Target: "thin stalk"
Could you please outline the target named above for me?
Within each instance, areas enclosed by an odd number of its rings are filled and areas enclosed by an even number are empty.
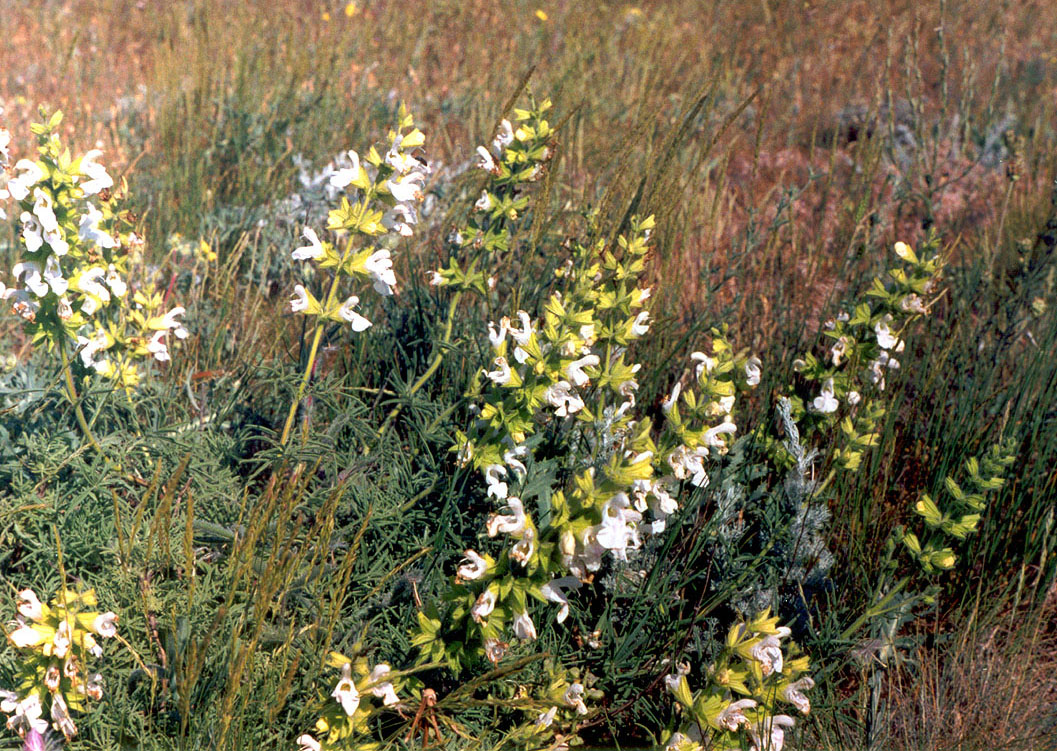
[[[289,439],[297,411],[303,399],[314,368],[315,362],[326,321],[322,316],[317,316],[314,335],[305,369],[300,382],[297,394],[291,405],[280,440],[280,446],[285,446]],[[331,309],[333,305],[344,265],[352,248],[352,238],[346,244],[339,264],[335,270],[330,288],[323,306],[324,311]],[[359,215],[358,219],[362,219],[371,196],[369,192],[359,205]]]
[[[90,444],[106,461],[110,461],[105,452],[94,436],[82,410],[74,382],[70,362],[64,346],[59,346],[68,397],[73,405],[77,421],[83,433]]]

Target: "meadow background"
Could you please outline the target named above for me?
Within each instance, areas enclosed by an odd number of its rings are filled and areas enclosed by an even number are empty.
[[[411,377],[427,368],[444,307],[421,279],[439,264],[454,205],[474,191],[465,167],[523,83],[554,101],[560,147],[534,249],[545,260],[588,205],[611,217],[631,205],[658,217],[652,267],[654,336],[639,348],[642,403],[658,405],[683,366],[671,359],[721,322],[766,365],[747,423],[772,420],[772,391],[790,380],[793,356],[817,342],[823,322],[884,266],[897,239],[917,246],[932,229],[950,254],[945,293],[903,357],[878,445],[860,473],[835,476],[827,544],[835,557],[826,618],[811,622],[800,639],[814,662],[831,665],[797,747],[919,749],[1052,748],[1057,732],[1057,652],[1054,506],[1057,499],[1057,265],[1057,32],[1048,3],[782,2],[362,2],[9,2],[0,12],[0,107],[21,153],[40,104],[64,111],[63,137],[78,150],[101,147],[112,174],[130,181],[149,256],[187,313],[191,337],[146,387],[134,410],[102,405],[93,419],[106,447],[141,472],[142,485],[109,476],[84,443],[45,358],[34,352],[13,316],[0,320],[0,357],[14,356],[0,380],[0,572],[8,588],[57,586],[57,537],[68,569],[124,607],[123,628],[172,695],[131,680],[90,717],[78,748],[148,748],[154,735],[221,747],[274,747],[311,723],[312,710],[277,710],[260,699],[332,680],[321,668],[295,681],[297,650],[279,648],[272,663],[245,668],[246,650],[291,646],[290,634],[253,625],[247,593],[267,585],[219,566],[236,546],[244,499],[278,493],[266,480],[304,349],[303,322],[285,309],[296,272],[289,257],[310,207],[289,197],[306,190],[299,176],[384,134],[404,100],[427,135],[433,207],[395,259],[404,288],[398,305],[374,308],[375,334],[363,340],[336,339],[326,348],[313,410],[323,431],[301,457],[354,489],[321,533],[336,547],[365,544],[330,629],[341,631],[369,621],[400,652],[414,599],[436,593],[472,521],[451,463],[447,402],[486,357],[468,343],[420,393],[408,394]],[[1017,440],[1016,462],[926,616],[899,629],[897,657],[875,671],[863,635],[841,636],[867,606],[886,531],[905,520],[916,496],[1005,435]],[[593,743],[649,743],[650,711],[614,713],[588,737]],[[269,535],[308,527],[324,494],[273,523]],[[0,267],[9,269],[18,252],[14,226],[0,227]],[[188,735],[186,700],[212,714],[203,736]],[[401,403],[398,424],[375,446],[371,424]],[[306,574],[289,596],[326,600]],[[633,653],[616,649],[607,664],[634,672]],[[208,632],[226,645],[204,665]],[[236,592],[223,614],[200,605]],[[626,697],[658,688],[628,681]],[[197,589],[184,553],[199,560]],[[217,257],[195,255],[201,239]]]

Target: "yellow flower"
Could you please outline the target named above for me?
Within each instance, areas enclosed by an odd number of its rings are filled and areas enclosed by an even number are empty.
[[[354,16],[359,12],[359,8],[355,2],[350,2],[345,5],[344,11],[345,15],[350,18]]]
[[[537,9],[535,12],[535,16],[542,22],[546,22],[549,18],[547,13],[541,9]]]
[[[325,22],[329,22],[331,19],[329,12],[324,11],[322,14],[322,20]]]

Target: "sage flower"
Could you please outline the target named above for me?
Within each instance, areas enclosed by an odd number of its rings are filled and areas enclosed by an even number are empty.
[[[102,165],[98,164],[95,160],[102,155],[102,150],[94,149],[87,152],[81,159],[80,168],[80,173],[90,179],[79,184],[85,195],[93,195],[113,186],[113,180]]]
[[[515,634],[519,639],[526,640],[535,640],[537,637],[536,629],[532,620],[526,610],[515,616],[513,623],[513,629]]]
[[[331,694],[341,705],[347,716],[352,716],[356,711],[360,702],[360,695],[352,679],[351,670],[351,663],[345,663],[342,668],[342,675]]]
[[[716,724],[722,728],[731,731],[737,731],[740,726],[751,723],[744,713],[744,710],[757,707],[757,702],[751,699],[742,699],[731,703],[720,712],[716,719]]]
[[[317,260],[325,256],[325,251],[320,241],[316,232],[310,227],[303,228],[303,237],[308,241],[308,245],[296,248],[291,255],[294,260]]]

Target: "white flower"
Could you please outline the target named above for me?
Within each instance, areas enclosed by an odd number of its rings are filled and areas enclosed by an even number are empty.
[[[359,157],[357,152],[353,150],[348,150],[347,154],[350,166],[346,168],[339,169],[330,176],[330,185],[336,188],[343,189],[358,178],[361,167]]]
[[[411,237],[413,234],[413,225],[417,223],[417,215],[413,207],[407,204],[400,203],[395,206],[384,214],[381,221],[384,227],[393,232],[403,237]]]
[[[102,165],[97,164],[94,160],[102,155],[102,150],[94,149],[89,151],[82,157],[80,167],[81,174],[90,179],[79,184],[85,195],[93,195],[113,186],[113,181]]]
[[[516,543],[511,550],[509,557],[524,566],[527,566],[536,549],[535,539],[536,535],[534,529],[528,527],[523,534],[521,540]]]
[[[347,716],[352,716],[356,711],[360,702],[360,695],[352,679],[351,670],[351,663],[345,663],[342,667],[342,675],[331,694],[341,705]]]
[[[506,468],[500,464],[490,464],[484,470],[486,482],[488,486],[486,497],[494,496],[501,500],[506,498],[508,494],[508,485],[500,479],[506,475]]]
[[[55,256],[49,256],[45,264],[45,268],[43,274],[43,278],[51,288],[54,293],[60,296],[65,294],[69,287],[68,280],[63,276],[61,267],[58,260]]]
[[[116,636],[116,625],[118,618],[116,614],[112,612],[106,612],[96,617],[93,622],[91,631],[105,638],[110,638]]]
[[[587,367],[597,367],[601,361],[597,355],[587,355],[568,364],[565,368],[565,373],[574,384],[579,387],[583,387],[589,382],[589,378],[583,369]]]
[[[127,289],[127,285],[121,277],[114,265],[111,264],[106,275],[106,284],[114,295],[120,298],[125,296]]]
[[[744,710],[753,708],[757,706],[757,702],[750,699],[744,699],[733,702],[723,709],[716,718],[716,722],[720,727],[730,731],[737,731],[740,726],[749,724],[749,719],[744,715]]]
[[[18,593],[18,604],[17,608],[20,615],[34,621],[39,621],[43,616],[43,606],[33,590],[27,588]]]
[[[727,435],[733,435],[736,431],[736,426],[733,422],[726,420],[721,424],[706,431],[703,437],[703,443],[712,448],[725,449],[726,445],[720,436]]]
[[[37,630],[23,624],[7,635],[14,645],[19,648],[31,647],[42,643],[43,637]]]
[[[299,751],[322,751],[322,747],[320,742],[310,735],[304,734],[298,738],[296,742],[300,745]]]
[[[752,658],[760,663],[763,676],[765,677],[773,673],[781,673],[783,666],[783,656],[779,639],[790,634],[790,630],[786,627],[780,627],[777,634],[768,635],[753,646],[751,650]]]
[[[566,588],[579,589],[582,583],[576,577],[570,576],[567,576],[553,579],[549,582],[541,587],[541,593],[550,601],[561,605],[558,613],[556,617],[556,622],[560,624],[564,622],[568,616],[569,612],[569,601],[562,589]]]
[[[71,739],[77,734],[77,729],[70,716],[68,708],[61,692],[56,692],[52,694],[51,703],[51,715],[53,722],[59,729],[67,740]]]
[[[878,344],[883,350],[892,349],[898,346],[900,340],[891,333],[888,324],[890,317],[886,317],[885,319],[877,322],[874,327]]]
[[[670,412],[672,408],[676,406],[681,392],[681,382],[677,381],[674,386],[670,395],[662,400],[661,408],[666,413]]]
[[[15,165],[15,170],[22,173],[7,182],[7,190],[16,201],[21,201],[28,197],[31,188],[44,178],[44,172],[36,163],[26,159],[21,159]]]
[[[493,321],[488,323],[488,336],[492,348],[498,350],[505,339],[508,329],[509,319],[504,317],[500,322],[498,332]]]
[[[474,203],[474,208],[480,211],[489,211],[494,206],[494,202],[487,190],[483,190],[479,199]]]
[[[147,345],[148,352],[152,354],[155,360],[162,362],[170,361],[170,356],[165,339],[168,333],[167,331],[157,331],[151,338]]]
[[[521,324],[521,329],[514,327],[508,319],[504,318],[504,320],[512,338],[521,346],[526,346],[535,330],[530,317],[528,313],[520,309],[516,314]]]
[[[519,639],[526,640],[535,640],[538,636],[533,622],[526,610],[515,616],[513,623],[513,629],[515,634]]]
[[[810,702],[807,696],[803,692],[814,687],[815,683],[810,676],[805,676],[788,685],[782,690],[781,695],[784,700],[793,704],[801,713],[807,715],[810,711]]]
[[[399,703],[399,699],[395,692],[393,684],[385,679],[391,671],[390,665],[384,663],[380,663],[369,673],[370,691],[375,697],[383,699],[383,706],[391,706]]]
[[[747,379],[747,385],[754,387],[759,384],[761,377],[761,373],[762,361],[757,357],[753,356],[748,359],[744,367]]]
[[[94,243],[98,248],[114,248],[118,246],[117,241],[107,232],[98,227],[103,218],[102,212],[92,205],[88,204],[86,213],[82,217],[79,223],[79,236],[81,240]]]
[[[588,710],[584,702],[583,697],[585,690],[582,684],[578,682],[575,682],[566,689],[563,696],[563,700],[567,706],[575,708],[578,714],[583,715],[587,714]]]
[[[424,176],[420,173],[414,172],[397,179],[390,179],[386,181],[386,186],[393,198],[399,203],[405,203],[420,200],[423,196],[421,187],[418,183],[423,182]]]
[[[500,124],[497,134],[493,142],[493,148],[496,153],[501,154],[503,150],[513,142],[514,138],[513,130],[509,120],[503,119]]]
[[[308,245],[299,247],[294,250],[291,255],[294,260],[316,260],[325,256],[325,251],[317,234],[310,226],[303,229],[303,237],[308,241]]]
[[[492,589],[488,589],[481,594],[477,599],[471,609],[471,615],[476,622],[480,623],[491,614],[494,609],[496,602],[496,595]]]
[[[360,302],[358,296],[350,296],[344,301],[339,310],[339,316],[344,320],[350,323],[353,331],[358,332],[366,331],[373,323],[352,309]]]
[[[620,560],[627,560],[627,549],[638,549],[641,543],[636,525],[641,519],[641,514],[630,508],[629,499],[625,493],[618,493],[604,503],[601,510],[602,522],[594,528],[597,542],[601,547],[612,552],[614,556]]]
[[[11,138],[10,133],[6,128],[0,126],[0,165],[6,165],[10,158],[9,146]]]
[[[706,372],[710,373],[717,363],[715,359],[708,356],[701,352],[692,352],[690,360],[698,363],[695,372],[696,377],[700,380],[702,373]]]
[[[110,344],[110,340],[106,332],[99,328],[91,339],[79,335],[77,341],[80,348],[80,356],[85,367],[92,368],[96,368],[99,364],[95,362],[95,354],[108,348]]]
[[[526,446],[522,445],[504,452],[503,459],[509,469],[513,470],[519,480],[524,479],[527,473],[524,463],[520,461],[518,457],[527,455],[528,450]]]
[[[42,734],[47,731],[49,723],[42,718],[43,709],[41,705],[39,696],[35,691],[20,701],[15,693],[3,690],[0,694],[4,699],[0,703],[0,711],[12,716],[7,720],[7,728],[21,735],[31,731]]]
[[[380,294],[386,296],[392,295],[397,285],[390,252],[384,249],[374,252],[365,262],[365,267],[372,277],[374,289]]]
[[[294,298],[290,300],[289,304],[292,312],[302,312],[308,310],[309,306],[309,301],[306,290],[303,285],[297,284],[294,289]]]
[[[813,400],[812,405],[815,410],[824,414],[835,412],[839,406],[839,402],[834,395],[834,386],[832,378],[826,381],[823,386],[820,395]]]
[[[527,523],[527,519],[521,499],[514,497],[506,498],[507,505],[513,513],[507,515],[495,514],[491,515],[486,526],[489,537],[495,537],[498,533],[521,535],[525,530]]]
[[[508,384],[513,380],[513,375],[510,367],[505,357],[497,357],[494,361],[495,370],[486,372],[485,375],[497,385],[503,386]]]
[[[647,311],[641,311],[636,317],[631,327],[630,332],[632,336],[641,337],[648,333],[649,329],[649,315]]]
[[[94,673],[89,676],[85,686],[86,695],[98,701],[103,697],[103,679],[100,673]],[[67,665],[73,664],[71,660]]]
[[[573,393],[571,384],[566,381],[561,381],[548,387],[545,392],[544,397],[550,405],[556,407],[556,416],[565,417],[575,414],[585,407],[585,403],[577,394]]]
[[[795,720],[787,715],[778,715],[765,718],[759,725],[751,724],[748,729],[752,740],[749,751],[782,751],[784,744],[784,734],[786,728],[792,728],[795,724]]]
[[[22,224],[22,236],[25,242],[27,252],[31,253],[35,253],[42,247],[44,242],[43,233],[43,228],[36,216],[28,212],[22,212],[20,216],[20,220]]]
[[[34,202],[33,213],[38,219],[45,233],[53,234],[59,231],[59,227],[58,222],[53,209],[53,199],[48,193],[38,187],[33,190]]]
[[[916,294],[911,293],[902,299],[900,303],[901,309],[908,312],[923,314],[928,312],[923,300]]]
[[[846,353],[849,341],[846,337],[842,336],[835,342],[830,351],[832,363],[834,367],[838,367],[841,363],[842,359]]]
[[[31,261],[16,263],[12,268],[12,274],[17,279],[25,277],[22,281],[31,292],[38,297],[43,297],[47,295],[49,291],[49,287],[42,279],[39,265]]]
[[[79,276],[76,282],[76,288],[81,291],[98,299],[100,302],[105,303],[110,300],[110,294],[108,289],[101,282],[106,272],[100,267],[96,266],[89,269]],[[90,314],[94,311],[95,307],[93,304],[93,310],[84,312]]]
[[[444,286],[447,282],[444,276],[439,271],[431,270],[426,272],[428,283],[432,286]]]
[[[457,570],[457,578],[465,580],[475,580],[484,575],[487,571],[487,561],[481,556],[471,549],[467,549],[464,553],[465,558]]]
[[[546,712],[540,714],[535,722],[536,727],[541,729],[550,727],[552,724],[557,712],[557,706],[553,706]]]
[[[483,146],[478,146],[476,150],[477,156],[478,158],[476,164],[477,167],[494,173],[499,171],[497,166],[490,152]]]
[[[859,403],[861,399],[861,395],[857,391],[853,390],[848,392],[847,397],[846,396],[849,405],[853,406]]]

